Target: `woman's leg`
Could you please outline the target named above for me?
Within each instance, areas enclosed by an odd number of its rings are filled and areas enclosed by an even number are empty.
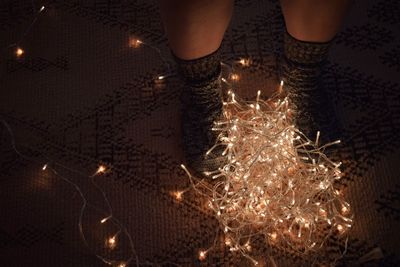
[[[323,136],[329,139],[335,139],[339,136],[337,123],[333,107],[325,93],[319,85],[319,78],[322,66],[326,60],[332,40],[338,31],[341,24],[348,5],[349,0],[281,0],[282,9],[286,25],[286,32],[284,36],[284,53],[281,77],[285,84],[284,87],[289,95],[289,100],[294,108],[297,112],[295,119],[297,126],[307,135],[311,137],[315,135],[317,130],[323,130]]]
[[[221,151],[215,151],[206,157],[206,152],[216,143],[216,135],[212,132],[213,122],[222,115],[222,94],[220,81],[221,65],[219,48],[233,11],[233,0],[161,0],[161,13],[169,44],[176,62],[178,72],[185,85],[181,98],[182,110],[182,137],[186,163],[195,173],[199,174],[217,169],[221,164]]]
[[[315,42],[327,42],[331,40],[338,31],[340,27],[348,6],[349,0],[281,0],[282,9],[288,33],[295,38],[302,41]]]
[[[177,57],[184,60],[196,59],[210,54],[219,48],[226,30],[229,24],[233,9],[233,0],[161,0],[160,5],[162,18],[168,39],[170,48]]]

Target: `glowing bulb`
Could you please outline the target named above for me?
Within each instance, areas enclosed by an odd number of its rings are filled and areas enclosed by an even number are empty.
[[[282,79],[280,82],[280,84],[278,88],[278,93],[281,94],[283,90],[283,87],[284,83]]]
[[[340,224],[338,224],[337,227],[338,232],[341,234],[345,231],[344,227]]]
[[[270,238],[272,241],[276,241],[277,237],[277,233],[276,232],[272,232],[274,233],[269,234]]]
[[[325,210],[321,208],[320,208],[319,212],[321,216],[326,217],[327,215],[327,214],[326,210]]]
[[[249,59],[245,59],[243,58],[239,60],[239,63],[243,66],[247,67],[250,66],[251,60]]]
[[[116,267],[126,267],[126,263],[122,262],[123,263],[121,263]]]
[[[166,76],[161,76],[163,75],[159,76],[158,75],[158,80],[162,80],[165,79]]]
[[[42,168],[42,170],[46,170],[47,168],[47,164],[45,164]]]
[[[39,11],[40,12],[42,12],[45,8],[45,6],[42,6]]]
[[[232,79],[230,80],[237,81],[238,81],[240,77],[239,76],[238,74],[231,74],[230,78]]]
[[[21,57],[24,53],[24,50],[22,48],[18,47],[15,52],[17,57]]]
[[[103,218],[100,222],[103,224],[104,223],[110,219],[112,217],[110,216]]]
[[[232,102],[236,102],[235,98],[235,94],[233,93],[231,94],[232,100]]]
[[[101,174],[105,172],[106,171],[106,167],[104,165],[100,165],[97,170],[95,174]]]
[[[180,201],[181,199],[182,201],[182,196],[184,192],[182,191],[177,191],[172,193],[176,200]]]
[[[111,249],[114,249],[116,246],[117,241],[116,240],[116,236],[115,236],[108,238],[106,242],[107,247]]]
[[[208,251],[201,250],[199,253],[199,260],[205,260],[207,252]]]
[[[348,213],[349,209],[345,206],[344,207],[343,205],[341,210],[343,214],[344,214]]]
[[[134,38],[132,40],[131,38],[130,45],[131,47],[135,48],[139,48],[142,43],[143,45],[143,42],[141,40]]]

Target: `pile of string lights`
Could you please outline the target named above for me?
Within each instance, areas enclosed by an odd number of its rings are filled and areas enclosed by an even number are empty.
[[[260,100],[260,90],[257,95],[257,100],[252,103],[236,100],[234,92],[228,91],[230,101],[224,103],[224,114],[222,120],[216,121],[214,129],[218,134],[218,142],[209,152],[220,146],[226,147],[222,154],[227,157],[225,164],[216,170],[204,173],[212,182],[208,183],[200,182],[182,165],[189,176],[194,189],[209,198],[209,206],[214,212],[225,235],[225,244],[233,251],[239,251],[256,265],[258,263],[250,254],[252,238],[263,236],[268,246],[283,246],[304,253],[314,251],[323,246],[325,240],[332,235],[344,236],[352,224],[352,217],[350,213],[350,205],[343,199],[343,195],[335,186],[335,182],[341,178],[340,163],[334,162],[325,155],[325,149],[341,141],[320,145],[320,132],[313,141],[308,138],[294,125],[290,101],[290,97],[273,97],[266,101]],[[206,251],[201,251],[204,257]],[[283,82],[280,87],[282,91]]]

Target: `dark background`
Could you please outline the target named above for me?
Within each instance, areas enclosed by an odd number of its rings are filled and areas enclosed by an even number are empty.
[[[196,256],[198,249],[210,247],[218,225],[208,211],[202,207],[203,202],[189,191],[179,204],[170,197],[171,190],[186,188],[189,182],[179,166],[182,161],[179,121],[179,94],[182,88],[177,78],[172,76],[162,82],[154,82],[155,78],[168,72],[155,50],[145,46],[135,49],[129,46],[129,40],[134,36],[159,49],[166,59],[170,60],[156,1],[89,0],[85,1],[0,1],[0,115],[12,128],[17,146],[30,160],[18,156],[12,148],[11,139],[3,124],[0,129],[0,266],[104,266],[81,241],[77,225],[81,201],[74,188],[52,173],[40,170],[45,162],[63,164],[85,175],[55,167],[61,174],[77,183],[90,201],[105,205],[86,177],[95,171],[99,163],[112,167],[112,171],[95,179],[109,197],[115,213],[131,234],[140,262],[172,262],[187,266],[197,265]],[[355,215],[355,223],[350,235],[347,254],[335,264],[343,266],[400,266],[399,226],[400,212],[399,152],[400,136],[400,2],[396,0],[364,1],[352,1],[345,24],[335,40],[323,76],[324,86],[336,108],[343,144],[338,150],[346,174],[341,183]],[[235,3],[235,14],[223,44],[223,61],[230,63],[242,57],[252,57],[253,63],[249,68],[239,68],[241,90],[252,95],[260,88],[264,93],[272,91],[277,82],[276,71],[277,59],[282,50],[283,19],[278,2],[241,0]],[[219,266],[248,266],[249,262],[224,250],[219,250],[209,255],[207,264]],[[95,223],[99,215],[88,212],[85,221],[93,248],[100,249],[104,238],[111,229],[96,231]],[[271,252],[279,266],[310,266],[310,259],[279,250]],[[34,25],[19,44],[26,52],[21,59],[15,57],[13,44],[20,39],[42,4],[46,6]],[[126,256],[128,252],[122,247],[119,255]],[[343,248],[330,244],[333,252]]]

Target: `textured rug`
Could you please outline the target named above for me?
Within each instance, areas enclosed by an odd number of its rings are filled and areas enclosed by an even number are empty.
[[[82,202],[74,188],[56,175],[41,169],[44,163],[61,163],[75,171],[60,168],[60,172],[80,186],[90,202],[104,204],[87,177],[95,171],[100,163],[112,168],[110,172],[96,177],[96,182],[106,193],[116,216],[125,226],[131,235],[140,262],[150,262],[165,266],[175,263],[181,266],[251,266],[249,261],[222,248],[209,253],[205,262],[198,262],[198,248],[208,248],[214,240],[218,223],[196,195],[188,191],[179,203],[171,196],[170,191],[189,187],[188,178],[179,166],[182,161],[179,98],[182,87],[177,78],[168,69],[163,59],[170,61],[166,40],[163,32],[156,1],[93,0],[47,1],[10,0],[0,2],[0,115],[12,129],[17,149],[30,159],[23,158],[15,152],[9,132],[2,124],[0,130],[0,266],[105,266],[81,240],[77,223]],[[341,126],[338,130],[343,142],[336,153],[342,158],[345,177],[341,180],[355,216],[355,224],[351,231],[345,256],[336,262],[336,266],[400,266],[399,228],[400,212],[400,151],[400,2],[394,0],[378,1],[353,1],[343,27],[336,39],[323,75],[324,86],[336,108],[336,117]],[[235,1],[235,14],[223,44],[223,60],[229,64],[244,57],[253,59],[250,67],[237,69],[241,77],[237,86],[242,97],[253,97],[259,88],[267,95],[277,84],[277,59],[281,53],[284,24],[278,1]],[[265,266],[272,266],[267,257],[273,257],[278,266],[309,266],[313,263],[306,257],[277,249],[265,251],[261,248],[260,259],[265,256]],[[23,57],[17,58],[11,45],[23,37],[19,44],[25,50]],[[46,7],[32,27],[24,34],[42,3]],[[135,36],[147,44],[134,49],[128,43]],[[333,241],[328,244],[332,253],[345,249]],[[160,82],[157,76],[172,74]],[[162,57],[150,45],[160,50]]]

